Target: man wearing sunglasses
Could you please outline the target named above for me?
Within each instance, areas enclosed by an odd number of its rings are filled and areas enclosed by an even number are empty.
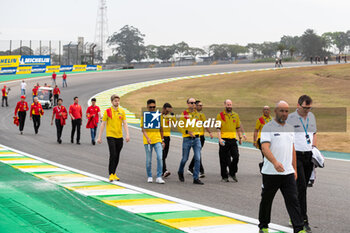
[[[160,129],[145,129],[144,125],[143,124],[143,115],[141,118],[141,125],[143,136],[143,141],[146,154],[146,170],[148,178],[146,182],[151,183],[153,182],[152,171],[152,150],[154,149],[156,153],[157,157],[157,174],[156,183],[160,184],[164,184],[166,182],[162,179],[163,171],[163,146],[164,148],[163,135],[162,128]],[[147,110],[150,112],[155,112],[156,110],[156,101],[153,99],[149,99],[147,102]]]
[[[295,135],[295,147],[297,159],[297,179],[298,197],[300,205],[301,211],[302,216],[305,223],[305,229],[307,232],[311,232],[311,229],[309,225],[307,213],[307,186],[314,166],[312,162],[312,149],[316,144],[317,140],[316,135],[317,130],[315,116],[311,111],[312,107],[312,98],[306,95],[303,95],[299,97],[296,111],[292,113],[288,116],[287,123],[294,127]]]
[[[201,150],[200,134],[201,128],[196,127],[196,123],[200,120],[200,116],[196,109],[196,100],[193,98],[189,98],[187,101],[188,108],[184,111],[182,113],[180,120],[178,124],[180,133],[182,132],[183,141],[182,150],[182,159],[179,166],[178,175],[180,181],[184,183],[184,168],[189,156],[190,150],[193,147],[194,155],[194,162],[193,183],[201,185],[205,184],[199,179],[200,166]],[[195,122],[195,125],[188,124],[191,122]]]
[[[206,117],[204,113],[202,111],[203,107],[203,103],[199,100],[197,100],[196,103],[196,109],[202,122],[206,121]],[[204,135],[206,130],[209,134],[212,140],[213,136],[212,133],[211,133],[209,128],[203,126],[200,131],[200,136],[201,148],[203,148],[205,141],[205,137]],[[204,168],[202,164],[202,156],[201,154],[200,165],[200,178],[204,178],[205,177]],[[194,157],[193,157],[188,169],[188,173],[192,175],[193,175],[194,161]]]

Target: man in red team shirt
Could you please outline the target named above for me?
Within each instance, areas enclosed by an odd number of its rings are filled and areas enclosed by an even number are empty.
[[[60,91],[60,90],[56,84],[54,90],[53,88],[54,102],[54,106],[58,105],[57,104],[57,100],[59,99]]]
[[[82,123],[82,109],[80,105],[77,103],[79,102],[78,97],[74,97],[74,102],[69,108],[69,115],[71,116],[72,122],[71,141],[71,143],[74,143],[74,137],[75,131],[77,128],[77,135],[76,144],[80,145],[80,131]]]
[[[35,130],[35,134],[38,134],[38,130],[40,126],[40,119],[41,117],[44,113],[42,106],[39,102],[38,99],[38,97],[34,97],[34,101],[31,106],[30,113],[30,120],[33,120],[34,130]]]
[[[67,112],[66,108],[62,105],[63,100],[60,97],[57,101],[57,106],[53,108],[53,113],[51,123],[51,125],[53,125],[53,121],[55,117],[55,123],[57,131],[57,141],[60,145],[62,142],[61,137],[64,125],[65,125],[65,121],[67,118]]]
[[[63,81],[63,86],[62,87],[66,86],[67,88],[67,81],[66,83],[67,75],[65,73],[65,71],[62,77]]]
[[[21,96],[21,101],[18,102],[15,109],[15,117],[17,117],[17,113],[18,113],[19,121],[19,128],[20,134],[23,134],[23,130],[25,122],[26,115],[26,111],[30,110],[29,109],[28,104],[25,100],[26,97],[25,96]]]
[[[4,102],[6,102],[6,107],[8,107],[8,99],[7,95],[8,97],[8,92],[6,88],[6,86],[5,84],[2,90],[2,107],[4,107]]]
[[[53,72],[52,77],[52,86],[56,85],[56,78],[57,76],[55,72]]]
[[[35,85],[33,89],[32,90],[33,100],[34,102],[34,98],[37,97],[38,93],[39,85],[37,85],[39,84]]]
[[[86,127],[86,128],[90,128],[91,135],[92,145],[95,145],[95,141],[97,126],[98,126],[99,118],[103,118],[101,116],[100,108],[96,105],[96,100],[97,99],[93,98],[91,100],[91,106],[89,106],[86,112],[86,116],[88,120]]]

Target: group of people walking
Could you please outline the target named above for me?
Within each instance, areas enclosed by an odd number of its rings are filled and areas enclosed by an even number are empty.
[[[317,143],[316,133],[317,129],[315,117],[310,111],[312,107],[312,100],[308,95],[304,95],[299,98],[296,111],[289,115],[289,105],[284,101],[278,102],[274,110],[275,114],[274,120],[270,115],[270,106],[264,106],[262,116],[257,119],[254,134],[254,145],[262,151],[263,161],[259,166],[262,174],[262,190],[259,211],[260,233],[268,232],[268,225],[270,221],[272,203],[276,192],[280,189],[284,198],[289,216],[295,232],[311,232],[307,214],[307,185],[314,167],[312,160],[312,149]],[[170,103],[165,103],[159,116],[161,127],[149,129],[145,127],[143,116],[140,124],[143,135],[143,141],[146,157],[146,166],[147,182],[153,183],[152,168],[152,151],[156,151],[157,159],[157,166],[156,183],[165,184],[164,179],[171,174],[166,165],[170,144],[171,127],[175,125],[182,135],[182,154],[177,173],[180,182],[185,182],[184,171],[192,148],[194,155],[187,172],[193,175],[193,184],[201,185],[205,184],[199,179],[205,177],[204,168],[202,162],[202,149],[204,145],[206,131],[212,139],[213,133],[210,128],[203,125],[193,124],[187,124],[187,122],[206,122],[206,117],[202,110],[204,105],[201,101],[191,97],[186,100],[187,107],[177,119]],[[123,128],[126,135],[125,141],[130,142],[128,126],[124,110],[119,107],[120,97],[115,94],[111,96],[111,107],[106,109],[102,117],[100,109],[96,104],[96,99],[91,99],[91,105],[86,109],[87,126],[91,132],[91,142],[94,146],[96,135],[98,143],[102,144],[102,135],[105,128],[109,153],[109,178],[111,182],[119,179],[116,173],[120,158],[120,154],[123,147]],[[239,116],[232,108],[232,101],[228,99],[224,101],[223,110],[217,114],[215,129],[217,133],[219,149],[220,173],[223,182],[238,182],[237,176],[239,159],[239,151],[237,143],[241,144],[245,133]],[[57,131],[57,143],[62,144],[62,131],[69,115],[72,123],[71,138],[71,143],[74,143],[75,132],[77,132],[76,143],[80,145],[80,138],[83,113],[78,97],[74,97],[74,101],[67,110],[64,106],[62,98],[57,98],[57,105],[53,109],[51,125],[55,123]],[[35,96],[34,101],[30,106],[30,117],[33,121],[36,135],[40,126],[40,119],[45,112]],[[22,135],[27,110],[29,110],[29,106],[23,94],[15,109],[15,116],[19,118],[19,130]],[[149,99],[146,103],[148,112],[155,112],[157,108],[155,99]],[[102,122],[99,131],[97,137],[97,127],[99,122]],[[182,120],[183,124],[179,124]]]

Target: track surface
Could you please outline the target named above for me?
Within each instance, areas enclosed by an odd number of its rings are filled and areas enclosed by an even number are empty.
[[[250,217],[257,218],[260,198],[261,177],[258,171],[258,163],[261,159],[260,153],[254,150],[240,148],[240,156],[239,171],[237,175],[239,182],[221,183],[218,153],[218,145],[206,143],[202,151],[203,161],[206,177],[202,179],[205,183],[204,187],[192,185],[192,177],[185,175],[186,183],[180,183],[177,178],[177,171],[181,157],[181,139],[172,136],[167,162],[168,170],[173,173],[167,180],[165,185],[150,184],[146,183],[145,155],[141,131],[130,128],[131,142],[124,144],[117,173],[123,182],[183,199]],[[34,134],[33,125],[27,116],[26,124],[23,135],[19,135],[18,129],[12,124],[13,109],[20,96],[19,81],[9,84],[12,90],[9,97],[10,108],[0,108],[0,143],[18,149],[49,160],[102,176],[107,176],[108,154],[108,149],[105,138],[102,145],[91,146],[90,141],[90,132],[85,128],[86,120],[83,121],[81,145],[70,144],[70,132],[71,124],[69,120],[63,131],[63,145],[57,145],[55,127],[50,125],[52,111],[48,109],[42,119],[42,124],[38,135]],[[317,180],[313,188],[308,189],[309,217],[313,232],[349,232],[350,200],[349,196],[350,190],[350,162],[327,160],[325,169],[317,169]],[[208,73],[270,68],[273,64],[252,64],[240,65],[201,66],[121,71],[85,74],[81,74],[68,77],[68,88],[61,89],[61,95],[64,101],[64,106],[68,107],[73,101],[73,96],[78,96],[84,112],[87,107],[87,100],[97,93],[117,86],[151,80]],[[279,192],[274,200],[271,222],[287,226],[289,220],[282,197]],[[27,80],[29,91],[36,82],[42,84],[51,82],[48,78],[37,80]],[[285,64],[285,66],[305,66],[309,63]],[[155,176],[156,161],[153,155],[153,173]]]

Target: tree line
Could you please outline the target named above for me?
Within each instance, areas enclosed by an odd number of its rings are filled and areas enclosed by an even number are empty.
[[[114,55],[107,58],[107,62],[115,63],[116,62],[124,62],[129,63],[133,61],[140,61],[143,59],[147,59],[151,61],[160,61],[165,62],[174,61],[176,57],[189,57],[195,58],[198,56],[202,56],[212,60],[231,60],[238,57],[239,54],[250,54],[255,58],[270,58],[278,56],[284,57],[288,56],[292,57],[297,56],[307,59],[312,56],[329,56],[334,53],[343,53],[346,49],[350,47],[350,29],[346,32],[329,32],[319,35],[312,29],[308,29],[300,36],[284,36],[278,41],[274,42],[250,43],[245,46],[236,44],[213,44],[203,48],[191,47],[185,42],[169,45],[145,45],[144,41],[145,35],[140,32],[136,27],[125,25],[120,31],[113,33],[107,40],[108,45],[113,48]]]

